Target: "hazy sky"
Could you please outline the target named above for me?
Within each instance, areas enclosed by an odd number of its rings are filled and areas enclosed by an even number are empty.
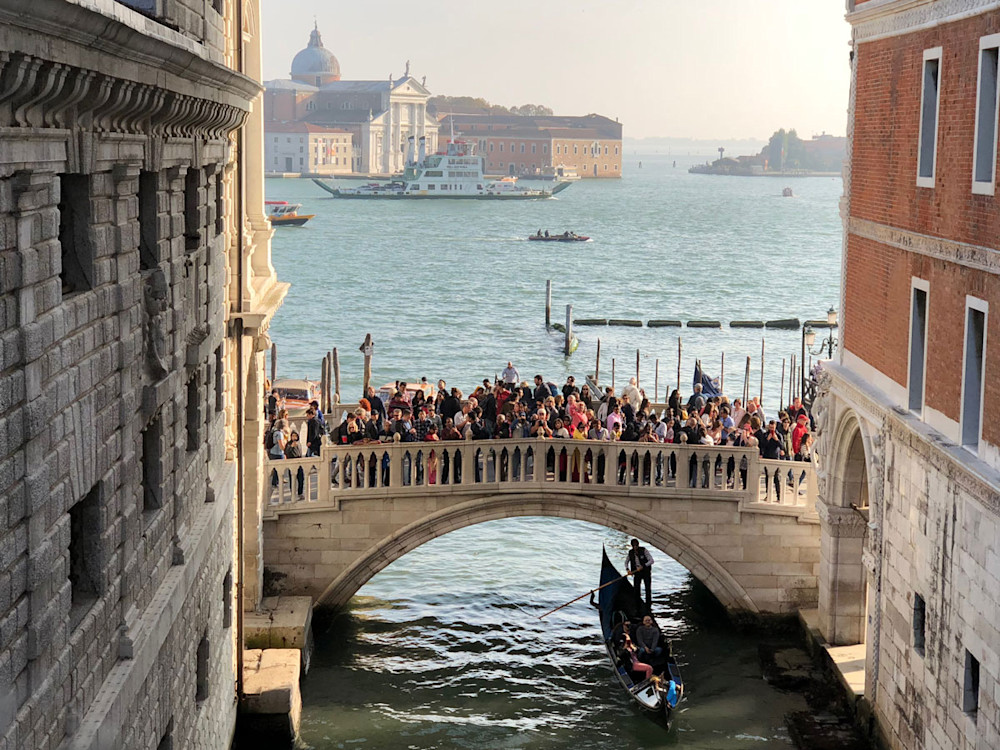
[[[592,111],[622,120],[626,137],[765,138],[778,127],[795,128],[803,138],[822,131],[844,135],[849,83],[848,51],[849,31],[842,0],[514,0],[487,3],[482,0],[367,1],[263,0],[264,79],[287,78],[293,55],[306,45],[315,16],[326,47],[338,57],[344,80],[375,80],[401,76],[407,59],[416,79],[426,75],[428,88],[435,94],[480,96],[503,105],[535,103],[551,106],[557,114],[581,115]]]

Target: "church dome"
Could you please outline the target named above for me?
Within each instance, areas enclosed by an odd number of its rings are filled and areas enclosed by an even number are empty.
[[[334,55],[323,46],[318,26],[312,30],[309,41],[308,46],[295,55],[292,62],[291,77],[295,80],[315,85],[321,85],[328,82],[340,80],[341,74],[339,63]]]

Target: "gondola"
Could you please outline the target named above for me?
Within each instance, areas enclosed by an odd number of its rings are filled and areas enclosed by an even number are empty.
[[[591,239],[589,236],[579,235],[572,233],[565,233],[561,234],[540,235],[536,234],[527,236],[529,241],[560,242],[585,242]]]
[[[647,614],[638,602],[632,583],[620,573],[611,562],[604,549],[597,603],[591,602],[599,611],[601,628],[606,650],[616,677],[629,696],[645,713],[664,723],[669,730],[674,712],[683,695],[683,680],[670,641],[664,638],[665,654],[653,664],[654,670],[653,676],[648,680],[630,669],[630,662],[624,659],[620,646],[621,623],[625,620],[630,621],[633,631],[641,623],[643,615]]]

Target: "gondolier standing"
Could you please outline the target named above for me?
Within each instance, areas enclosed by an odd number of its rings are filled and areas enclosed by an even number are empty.
[[[626,569],[633,573],[633,583],[637,604],[641,603],[641,596],[640,585],[645,582],[645,602],[647,611],[651,611],[651,569],[654,559],[645,547],[640,546],[638,539],[631,539],[631,549],[628,554],[626,565]]]

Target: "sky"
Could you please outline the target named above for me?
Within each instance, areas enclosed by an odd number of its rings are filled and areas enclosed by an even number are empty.
[[[263,0],[263,79],[287,78],[294,54],[306,46],[315,18],[325,45],[339,59],[343,80],[381,80],[401,76],[408,59],[414,78],[424,77],[432,94],[479,96],[502,105],[543,104],[564,115],[602,114],[622,121],[626,138],[663,137],[710,139],[766,138],[778,128],[795,128],[803,138],[823,132],[844,136],[849,89],[849,26],[844,19],[844,0],[506,0],[500,3],[481,0],[367,1]]]

